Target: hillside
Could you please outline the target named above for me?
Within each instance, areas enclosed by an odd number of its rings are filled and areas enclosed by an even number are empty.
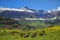
[[[55,26],[47,28],[34,30],[27,31],[17,30],[7,30],[6,28],[6,32],[3,32],[2,28],[1,30],[0,28],[0,40],[29,40],[27,39],[32,40],[60,40],[60,26],[55,25]],[[29,32],[29,36],[24,37],[26,36],[21,36],[20,37],[21,33],[26,33],[23,35],[27,35]],[[32,36],[32,35],[37,35],[33,37]],[[44,31],[44,32],[41,31],[45,30]],[[35,33],[37,34],[34,34]],[[42,33],[42,34],[41,35],[41,33]]]
[[[30,30],[31,28],[34,29],[35,27],[28,25],[30,24],[27,24],[31,22],[26,23],[28,22],[24,20],[17,21],[6,17],[2,17],[1,15],[0,20],[0,29],[17,29],[24,30],[28,30],[26,29]]]
[[[18,27],[22,25],[19,25],[19,24],[16,20],[10,19],[6,17],[0,17],[0,30],[1,28],[4,29],[15,29],[20,28]]]

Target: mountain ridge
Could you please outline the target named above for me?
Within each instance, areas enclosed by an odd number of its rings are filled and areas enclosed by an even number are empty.
[[[47,19],[51,18],[60,17],[60,7],[56,8],[58,9],[52,10],[46,10],[48,11],[44,10],[35,10],[27,7],[23,7],[18,9],[14,8],[0,8],[0,16],[4,16],[10,18],[19,18],[17,19],[24,18],[38,18]]]

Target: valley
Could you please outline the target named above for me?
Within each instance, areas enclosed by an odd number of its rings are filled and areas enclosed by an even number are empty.
[[[12,8],[13,9],[9,8],[0,8],[0,40],[60,40],[60,10],[58,10],[59,8],[55,10],[46,11],[42,10],[37,10],[31,9],[27,7],[23,7],[25,8],[16,9]],[[26,20],[27,17],[28,20]],[[33,18],[33,19],[32,20],[32,18]]]

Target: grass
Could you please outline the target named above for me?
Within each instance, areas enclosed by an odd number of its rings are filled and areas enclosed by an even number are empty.
[[[51,27],[42,29],[32,30],[28,31],[16,30],[10,30],[6,29],[6,32],[3,32],[3,29],[0,29],[0,40],[60,40],[60,26],[55,26]],[[18,34],[12,35],[10,32],[12,31],[17,31],[18,33],[22,33],[22,32],[26,33],[30,32],[30,36],[25,38],[26,37],[22,37]],[[44,30],[46,34],[46,35],[41,36],[41,35],[38,34],[41,33],[42,30]],[[31,36],[32,32],[33,33],[36,32],[37,34],[37,36],[33,38]]]

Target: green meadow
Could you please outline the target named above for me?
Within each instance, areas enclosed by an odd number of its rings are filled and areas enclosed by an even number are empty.
[[[60,26],[58,26],[54,25],[56,26],[45,28],[39,29],[26,31],[14,29],[7,29],[3,30],[5,29],[0,29],[0,40],[60,40]],[[21,33],[25,33],[25,35],[28,33],[30,33],[28,37],[21,36]],[[34,33],[36,33],[36,36],[34,37],[32,37],[33,32]],[[42,31],[43,29],[45,33],[42,34],[44,35],[39,34],[43,32]]]

